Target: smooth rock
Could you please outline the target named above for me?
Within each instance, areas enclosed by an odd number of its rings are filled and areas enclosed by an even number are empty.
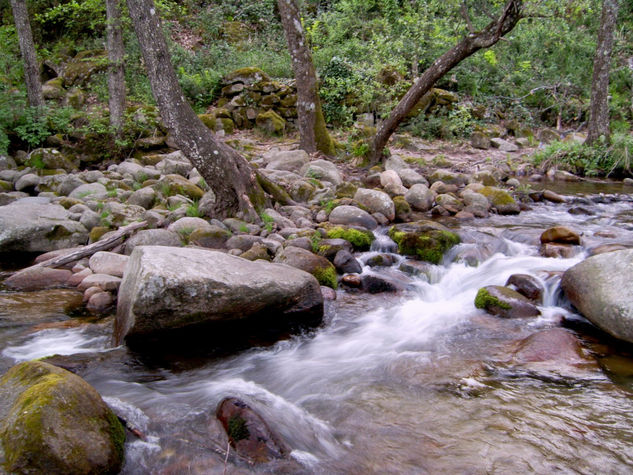
[[[119,287],[121,283],[121,279],[122,278],[107,274],[90,274],[78,285],[78,289],[83,291],[91,287],[98,287],[105,291],[116,291]]]
[[[580,313],[597,326],[613,336],[633,344],[633,249],[605,253],[590,257],[572,267],[565,272],[561,281],[561,286],[570,302],[578,309]]]
[[[176,339],[174,330],[188,329],[199,337],[212,335],[219,339],[233,336],[217,334],[218,328],[217,323],[231,321],[249,321],[251,325],[267,326],[272,322],[287,324],[294,322],[311,325],[320,323],[323,315],[323,301],[318,282],[310,274],[288,266],[260,261],[250,261],[218,252],[205,250],[152,246],[143,246],[135,249],[131,255],[127,270],[119,292],[114,336],[116,342],[140,343],[152,336]]]
[[[118,277],[122,277],[129,258],[129,256],[103,251],[99,251],[92,255],[89,260],[90,269],[96,274],[107,274]]]
[[[370,214],[363,210],[354,206],[342,205],[333,209],[329,216],[330,223],[335,224],[354,226],[360,226],[370,230],[375,229],[378,225],[377,221]]]
[[[555,226],[548,229],[542,233],[540,237],[541,244],[550,243],[580,245],[580,235],[574,231],[567,227],[563,226]]]
[[[404,196],[408,204],[414,209],[420,211],[427,211],[432,208],[435,198],[435,193],[430,190],[425,184],[414,184]]]
[[[183,245],[181,238],[177,233],[163,229],[149,229],[139,231],[129,238],[125,243],[125,254],[130,255],[135,247],[147,245],[158,246],[178,247]]]
[[[478,293],[475,300],[475,307],[486,310],[490,314],[508,318],[516,318],[535,317],[541,314],[539,309],[525,297],[519,293],[507,287],[491,285],[481,288]]]
[[[389,221],[393,221],[395,218],[395,206],[392,200],[388,194],[384,192],[376,190],[363,188],[359,188],[354,195],[354,200],[366,207],[372,213],[382,213]]]
[[[266,163],[266,169],[290,171],[296,173],[300,173],[301,169],[309,162],[310,156],[303,150],[292,150],[290,151],[271,151],[266,153],[263,158]]]
[[[359,273],[362,271],[362,267],[360,263],[349,251],[345,250],[340,250],[336,255],[333,261],[333,263],[337,270],[341,273]]]
[[[522,295],[536,303],[542,303],[542,299],[544,292],[544,288],[540,281],[535,277],[528,274],[513,274],[508,279],[505,285],[514,289]]]
[[[67,286],[69,280],[73,275],[70,270],[62,269],[57,269],[46,267],[29,267],[15,273],[5,280],[4,283],[9,289],[28,291],[49,289]]]
[[[298,247],[289,246],[280,251],[274,259],[274,263],[281,263],[294,268],[300,269],[313,275],[321,285],[325,285],[330,287],[336,289],[338,284],[336,269],[329,260],[324,257],[317,255]]]

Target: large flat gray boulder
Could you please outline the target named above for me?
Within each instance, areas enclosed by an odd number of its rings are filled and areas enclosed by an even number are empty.
[[[318,281],[307,272],[284,265],[260,261],[250,261],[220,252],[200,249],[153,246],[139,246],[132,253],[119,291],[117,314],[115,324],[115,343],[143,344],[152,339],[169,339],[176,331],[189,330],[197,336],[206,335],[215,339],[224,337],[228,339],[235,336],[218,334],[228,322],[239,322],[243,331],[256,326],[272,324],[291,327],[304,324],[309,325],[320,323],[323,315],[323,302]]]
[[[45,252],[72,247],[86,243],[88,239],[88,232],[83,225],[70,219],[70,213],[60,205],[26,201],[18,201],[0,207],[0,252]]]
[[[564,272],[561,284],[566,296],[570,301],[587,319],[606,332],[619,339],[633,343],[633,248],[596,255],[588,258]]]

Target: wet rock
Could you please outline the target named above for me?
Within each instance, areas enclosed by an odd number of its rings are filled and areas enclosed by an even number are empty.
[[[411,276],[422,277],[428,282],[433,271],[433,265],[429,263],[425,262],[416,261],[410,260],[406,260],[399,266],[399,270]]]
[[[205,250],[151,246],[143,246],[133,251],[118,297],[117,317],[115,323],[115,338],[118,345],[125,339],[129,344],[149,342],[153,337],[172,340],[185,336],[185,341],[192,336],[226,338],[236,336],[222,333],[223,323],[248,321],[253,330],[264,329],[273,324],[281,326],[320,324],[323,313],[323,301],[317,280],[309,274],[298,269],[262,261],[250,261],[218,252]]]
[[[508,279],[505,285],[509,287],[513,287],[518,292],[536,303],[542,303],[542,299],[544,292],[544,287],[537,278],[528,274],[513,274]]]
[[[375,238],[374,234],[370,231],[362,227],[340,226],[331,226],[325,228],[325,236],[329,239],[336,239],[338,238],[343,239],[352,244],[355,251],[368,251]]]
[[[69,280],[73,275],[70,270],[62,269],[57,269],[46,267],[30,267],[15,273],[4,281],[4,285],[11,289],[18,290],[28,291],[49,289],[67,286]]]
[[[276,459],[286,458],[290,451],[280,437],[275,434],[261,416],[242,400],[235,398],[227,398],[220,402],[215,414],[222,424],[228,436],[233,449],[241,456],[255,463],[264,463]]]
[[[580,235],[574,231],[567,227],[563,226],[557,226],[550,228],[543,232],[540,237],[541,244],[552,243],[565,244],[580,245]]]
[[[351,243],[344,239],[338,238],[331,239],[323,239],[319,241],[318,245],[317,254],[326,258],[332,262],[334,258],[339,251],[345,250],[349,252],[353,252],[353,247]]]
[[[463,209],[464,205],[460,200],[449,194],[441,194],[436,197],[436,201],[437,205],[441,206],[446,209],[452,214],[456,214],[458,212]]]
[[[294,268],[300,269],[313,275],[321,285],[325,285],[335,289],[337,288],[337,275],[335,267],[326,258],[300,248],[291,246],[285,248],[278,253],[274,260],[275,263],[285,264]]]
[[[362,271],[362,267],[358,260],[347,250],[340,250],[336,255],[333,261],[334,265],[339,272],[344,274],[347,273],[359,273]]]
[[[361,280],[361,284],[363,291],[373,294],[388,292],[396,292],[404,290],[404,285],[400,282],[388,276],[371,274],[364,274],[360,276]]]
[[[565,197],[554,192],[550,190],[543,190],[542,197],[546,200],[555,203],[562,203],[566,202],[566,201]]]
[[[395,217],[396,221],[401,222],[406,222],[410,220],[412,210],[409,204],[403,196],[394,196],[393,201],[395,208]]]
[[[539,250],[539,254],[544,257],[551,258],[569,258],[574,256],[580,252],[580,250],[578,247],[566,244],[546,243],[542,244]]]
[[[378,225],[376,220],[370,214],[363,210],[354,206],[342,205],[333,209],[329,216],[330,223],[348,226],[359,226],[371,230],[375,229]]]
[[[633,344],[633,250],[624,250],[611,252],[590,257],[569,269],[564,273],[561,282],[561,286],[570,302],[589,320],[603,330],[617,338]]]
[[[87,303],[93,295],[104,291],[102,289],[96,286],[92,286],[94,287],[89,287],[84,291],[83,298],[83,302]]]
[[[77,474],[100,473],[118,473],[122,465],[124,456],[125,429],[96,391],[81,378],[65,370],[40,361],[30,361],[14,366],[0,380],[0,436],[4,450],[6,469],[12,473],[60,473]]]
[[[377,190],[363,188],[359,188],[354,195],[354,200],[367,208],[372,213],[380,213],[386,217],[389,221],[393,221],[395,218],[395,206],[388,194]]]
[[[88,311],[94,314],[103,314],[111,310],[114,302],[114,296],[109,292],[100,291],[92,294],[88,300],[86,307]]]
[[[177,247],[182,246],[182,241],[180,237],[177,233],[163,229],[150,229],[138,231],[125,242],[125,254],[130,255],[135,247],[145,245],[160,246]]]
[[[552,328],[537,332],[520,341],[513,357],[516,362],[521,364],[537,362],[543,362],[550,361],[559,364],[580,364],[587,363],[587,359],[584,357],[580,343],[577,337],[569,331],[562,328]]]
[[[87,242],[88,236],[86,228],[79,223],[71,219],[71,214],[60,205],[48,204],[18,200],[5,206],[0,206],[0,252],[42,252],[73,247]]]
[[[348,274],[343,276],[341,280],[342,284],[343,284],[349,287],[356,288],[360,288],[362,285],[362,279],[360,275],[358,274]]]
[[[22,292],[0,293],[0,308],[2,308],[2,319],[9,322],[13,325],[22,324],[30,324],[50,320],[67,319],[66,314],[77,310],[83,306],[82,294],[75,290],[65,289],[57,289],[55,290],[47,290]]]
[[[592,256],[605,253],[629,249],[629,246],[621,244],[613,243],[605,244],[599,245],[590,249],[589,250],[589,255]]]
[[[321,286],[321,292],[324,300],[329,301],[333,301],[337,299],[337,294],[335,290],[329,287],[325,286]]]
[[[110,252],[100,251],[90,256],[89,263],[90,269],[96,274],[107,274],[118,277],[122,277],[129,258],[128,256]]]
[[[499,286],[486,286],[479,290],[475,299],[475,304],[476,308],[483,309],[492,314],[507,318],[517,318],[534,317],[540,315],[540,310],[524,296],[517,292],[507,287]]]
[[[518,214],[520,211],[520,207],[509,193],[499,188],[486,186],[477,191],[486,197],[491,205],[499,214],[506,215]]]
[[[435,198],[435,193],[430,190],[425,184],[414,184],[409,190],[404,196],[404,197],[407,202],[414,210],[426,212],[432,208]]]
[[[440,224],[432,221],[424,220],[411,223],[405,223],[396,225],[390,228],[388,235],[398,246],[399,253],[403,255],[413,256],[421,260],[437,264],[440,262],[445,252],[453,246],[460,242],[459,236]]]
[[[591,210],[581,206],[575,206],[568,209],[568,213],[572,215],[580,215],[591,216],[594,214]]]
[[[395,257],[391,254],[377,254],[370,257],[365,260],[365,265],[372,267],[387,267],[393,265],[396,261]]]

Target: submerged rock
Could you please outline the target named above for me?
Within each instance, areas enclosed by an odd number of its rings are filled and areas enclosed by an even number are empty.
[[[633,343],[633,250],[622,250],[597,255],[588,258],[572,267],[565,272],[561,281],[561,286],[570,302],[589,320],[604,331],[619,339]]]
[[[128,344],[143,343],[153,338],[168,339],[195,334],[199,337],[231,338],[237,335],[222,335],[222,323],[248,321],[249,328],[267,330],[267,326],[311,325],[320,323],[323,315],[323,301],[317,280],[306,272],[285,265],[269,263],[261,260],[253,262],[219,252],[197,249],[151,246],[140,246],[133,251],[120,289],[115,327],[115,341],[118,345],[125,340]],[[180,329],[184,334],[173,333]]]
[[[67,474],[118,473],[123,462],[125,435],[125,429],[94,388],[79,377],[65,370],[44,362],[30,361],[14,366],[0,380],[0,436],[5,454],[5,468],[12,473],[59,473]]]
[[[261,416],[243,401],[236,398],[227,398],[220,402],[215,414],[227,433],[230,442],[237,454],[255,463],[264,463],[272,460],[285,458],[289,454],[290,450],[276,434],[270,428]]]

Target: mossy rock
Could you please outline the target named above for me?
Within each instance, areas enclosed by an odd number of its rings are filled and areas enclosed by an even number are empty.
[[[336,239],[338,238],[343,239],[351,243],[355,250],[360,251],[368,251],[370,248],[372,243],[375,239],[374,234],[368,230],[344,226],[334,226],[332,227],[326,228],[326,237],[329,239]]]
[[[65,92],[63,86],[63,78],[59,77],[50,80],[46,82],[42,85],[42,94],[45,99],[60,99],[64,96]]]
[[[246,85],[253,85],[262,81],[270,82],[270,77],[262,70],[258,68],[254,67],[245,67],[236,70],[230,73],[224,77],[224,82],[228,84],[238,82],[244,83]]]
[[[68,172],[76,171],[77,167],[68,157],[55,148],[39,148],[30,152],[26,161],[26,165],[40,170],[45,169],[53,170],[62,169]]]
[[[398,245],[398,249],[400,254],[414,257],[421,260],[435,264],[439,264],[445,252],[455,245],[459,244],[461,240],[458,235],[438,223],[431,221],[417,221],[419,222],[400,224],[393,226],[389,231],[389,237]]]
[[[279,136],[284,134],[285,132],[286,121],[273,110],[268,110],[270,111],[261,112],[257,115],[256,120],[256,125],[261,129],[272,135],[276,135]]]
[[[343,182],[336,186],[335,194],[337,198],[353,198],[356,193],[358,189],[358,186],[350,182]]]
[[[5,455],[5,469],[12,473],[62,473],[67,474],[118,473],[123,463],[124,455],[125,429],[94,388],[79,377],[61,368],[39,361],[30,361],[14,366],[0,380],[0,435]]]
[[[67,63],[66,67],[63,73],[63,80],[66,87],[85,84],[91,77],[96,72],[104,71],[107,67],[108,62],[106,52],[102,50],[91,50],[89,51],[83,51],[77,54],[71,61]]]
[[[163,193],[164,195],[171,196],[178,194],[186,196],[194,200],[200,200],[204,194],[203,190],[182,176],[174,174],[170,174],[163,177],[154,187],[155,191]]]
[[[540,315],[538,308],[524,296],[518,292],[507,287],[494,285],[484,287],[479,289],[474,302],[476,308],[483,309],[492,314],[507,318],[517,318],[532,317]]]
[[[491,206],[495,208],[499,214],[517,214],[520,212],[520,208],[512,196],[506,191],[499,188],[489,186],[485,186],[477,191],[486,197],[491,205]]]
[[[211,130],[215,130],[216,118],[216,114],[214,113],[205,113],[203,114],[198,114],[198,117],[207,128]]]
[[[291,108],[296,107],[297,99],[297,95],[295,94],[290,94],[286,96],[280,101],[282,107],[287,108]]]
[[[274,262],[281,263],[303,270],[313,275],[321,285],[327,286],[335,289],[339,286],[335,267],[324,257],[314,254],[307,250],[293,246],[288,246],[275,256]]]
[[[2,180],[0,180],[0,192],[6,192],[11,191],[13,190],[13,186],[12,183]]]
[[[412,211],[409,204],[403,196],[396,196],[392,199],[395,207],[396,220],[399,221],[405,222],[409,220]]]

